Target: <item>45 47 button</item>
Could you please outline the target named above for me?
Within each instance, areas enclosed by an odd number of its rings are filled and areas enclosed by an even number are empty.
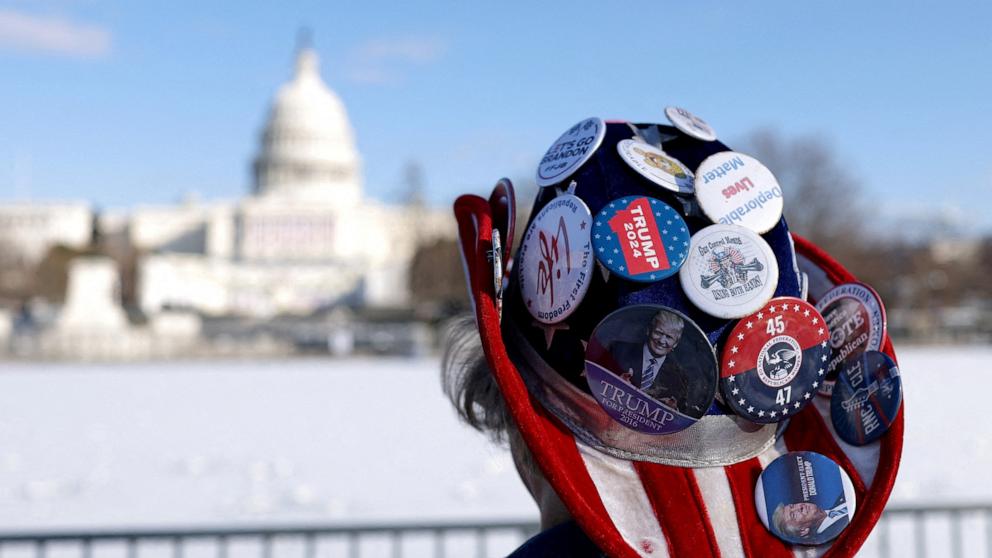
[[[821,314],[809,303],[795,297],[778,297],[770,300],[758,311],[741,319],[734,327],[724,345],[721,362],[721,390],[727,403],[734,412],[754,422],[765,423],[779,422],[797,413],[814,398],[817,388],[823,380],[830,351],[828,343],[829,332]]]

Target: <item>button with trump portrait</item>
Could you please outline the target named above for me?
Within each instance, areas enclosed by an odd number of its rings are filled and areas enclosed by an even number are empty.
[[[814,546],[834,540],[850,524],[855,512],[856,503],[854,487],[848,474],[836,463],[822,454],[808,451],[788,452],[770,463],[760,475],[755,488],[755,502],[759,519],[772,534],[789,543]]]
[[[877,351],[867,351],[846,361],[839,374],[831,396],[830,416],[835,429],[839,436],[850,444],[862,446],[878,440],[890,427],[901,405],[902,397],[902,385],[898,367],[887,354]]]
[[[690,235],[685,221],[672,207],[656,199],[642,196],[631,196],[610,201],[595,217],[592,233],[592,240],[596,258],[607,269],[627,279],[640,282],[660,281],[677,273],[687,257]]]
[[[816,388],[823,379],[829,347],[827,343],[828,333],[822,317],[811,304],[795,297],[779,297],[772,299],[757,312],[742,319],[733,327],[723,347],[721,362],[721,391],[725,401],[735,413],[753,422],[762,423],[779,422],[797,413],[815,398]]]
[[[548,149],[542,158],[539,164],[536,177],[537,184],[541,187],[551,186],[560,183],[572,175],[585,163],[590,159],[600,146],[605,136],[606,130],[606,124],[601,118],[593,117],[579,122],[564,132]]]
[[[570,194],[561,194],[549,201],[538,213],[529,226],[524,236],[518,256],[518,279],[521,295],[528,311],[539,323],[554,324],[562,321],[575,311],[587,292],[591,283],[594,260],[590,234],[592,219],[589,209],[580,197]]]
[[[585,355],[585,376],[593,396],[612,418],[626,427],[642,433],[663,435],[680,431],[693,425],[705,414],[713,401],[717,387],[717,363],[714,351],[702,330],[684,314],[665,306],[650,304],[640,304],[623,307],[609,314],[596,326],[588,342]]]
[[[886,319],[884,307],[878,294],[870,286],[860,283],[846,283],[837,286],[826,292],[817,302],[816,307],[824,317],[830,332],[831,355],[828,362],[826,381],[821,384],[819,394],[830,397],[835,380],[845,362],[869,350],[876,351],[880,349],[886,329]]]

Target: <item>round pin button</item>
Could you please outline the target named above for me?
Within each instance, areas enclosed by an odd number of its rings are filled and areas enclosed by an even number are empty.
[[[587,292],[591,283],[594,260],[590,236],[592,218],[589,209],[581,199],[572,194],[563,194],[554,198],[543,207],[531,223],[523,239],[519,254],[519,285],[526,308],[535,319],[542,323],[549,324],[561,322],[575,311]]]
[[[630,167],[656,185],[670,191],[682,194],[691,194],[694,188],[693,173],[680,162],[656,147],[641,141],[630,139],[625,139],[618,142],[617,147],[620,156]]]
[[[703,141],[716,141],[717,135],[711,126],[701,118],[682,108],[673,106],[669,106],[664,109],[665,114],[668,119],[677,129],[690,136]]]
[[[781,218],[784,207],[781,188],[771,171],[753,157],[735,152],[721,152],[710,156],[700,165],[695,174],[695,193],[701,210],[715,223],[740,225],[759,233],[767,232],[777,224]]]
[[[697,422],[711,406],[717,389],[717,365],[714,351],[702,330],[684,314],[665,306],[649,304],[640,304],[623,307],[606,316],[594,329],[585,352],[585,376],[593,396],[611,417],[630,429],[649,434],[668,434],[682,430]]]
[[[606,132],[605,122],[601,118],[592,117],[575,124],[559,137],[546,152],[539,164],[536,179],[538,185],[542,187],[553,185],[561,182],[567,178],[592,157],[602,142]]]
[[[654,198],[632,196],[617,199],[610,202],[595,216],[592,233],[592,241],[596,258],[610,271],[630,280],[642,282],[652,282],[662,280],[675,274],[686,260],[690,237],[686,223],[672,207]]]
[[[766,528],[777,537],[789,543],[805,545],[819,545],[835,539],[850,523],[856,511],[856,496],[850,477],[838,464],[822,454],[808,451],[788,452],[770,463],[760,475],[755,488],[755,502],[759,518]]]
[[[795,297],[779,297],[771,300],[757,312],[742,319],[732,329],[723,349],[721,361],[721,390],[725,400],[735,413],[754,422],[765,423],[778,422],[795,414],[812,401],[825,372],[829,334],[821,316],[812,305]]]
[[[869,350],[879,350],[886,330],[886,319],[884,307],[878,294],[870,286],[860,283],[845,283],[837,286],[825,293],[815,305],[826,321],[830,332],[831,355],[828,364],[826,381],[821,385],[820,394],[827,396],[831,395],[835,379],[845,361]]]
[[[850,444],[861,446],[876,441],[889,429],[902,402],[902,390],[901,377],[897,366],[893,360],[882,352],[869,350],[845,362],[836,381],[831,400],[831,420],[839,436]]]
[[[762,238],[753,232],[740,226],[716,224],[706,227],[691,237],[688,256],[679,273],[681,286],[692,303],[705,312],[713,316],[723,318],[741,318],[761,308],[774,294],[779,276],[778,264],[772,250]]]

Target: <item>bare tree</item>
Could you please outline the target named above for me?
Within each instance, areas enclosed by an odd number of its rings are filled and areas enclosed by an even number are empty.
[[[761,161],[773,172],[783,188],[786,217],[792,230],[833,252],[845,252],[850,245],[864,243],[866,239],[865,214],[865,200],[862,195],[862,188],[856,177],[838,159],[826,142],[816,136],[805,136],[794,139],[785,139],[776,132],[766,129],[753,132],[745,141],[745,149]]]

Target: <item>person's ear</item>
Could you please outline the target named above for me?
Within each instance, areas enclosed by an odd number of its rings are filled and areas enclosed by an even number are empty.
[[[801,537],[805,537],[809,535],[810,529],[809,527],[803,527],[800,531],[799,533]]]

